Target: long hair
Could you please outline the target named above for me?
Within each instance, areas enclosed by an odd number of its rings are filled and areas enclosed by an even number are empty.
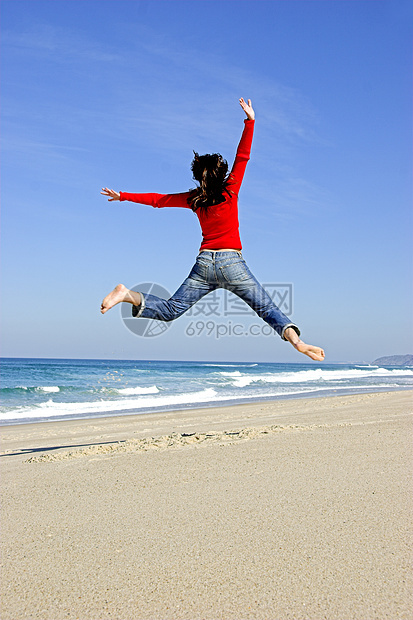
[[[194,151],[194,158],[191,165],[194,180],[199,183],[199,187],[191,191],[188,200],[188,202],[194,212],[201,208],[205,213],[209,206],[219,204],[225,200],[225,192],[230,194],[230,191],[226,188],[227,183],[228,165],[227,161],[218,153],[212,154],[200,155]]]

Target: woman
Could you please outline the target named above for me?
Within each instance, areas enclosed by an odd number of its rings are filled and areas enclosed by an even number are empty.
[[[285,340],[290,342],[298,351],[317,361],[324,360],[324,351],[319,347],[307,344],[300,340],[300,331],[274,303],[250,271],[242,257],[238,218],[238,195],[250,153],[255,120],[255,114],[250,100],[246,103],[242,97],[239,102],[247,117],[232,169],[228,176],[228,163],[218,154],[199,156],[196,152],[191,166],[193,177],[199,184],[196,189],[185,193],[164,195],[151,193],[133,194],[103,188],[101,194],[108,197],[109,201],[126,200],[155,207],[179,207],[192,209],[198,217],[204,238],[196,262],[189,275],[173,296],[168,300],[130,290],[120,283],[103,301],[101,307],[102,315],[119,302],[132,303],[132,316],[168,321],[178,318],[205,295],[218,288],[226,288],[241,298]]]

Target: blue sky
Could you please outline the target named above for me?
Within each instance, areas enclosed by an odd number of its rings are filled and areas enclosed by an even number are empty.
[[[109,203],[99,194],[102,185],[125,191],[181,192],[193,187],[190,170],[192,152],[221,152],[231,164],[244,123],[238,97],[252,98],[257,120],[252,153],[240,195],[240,222],[244,256],[257,278],[265,284],[293,284],[293,320],[301,327],[304,340],[325,347],[327,361],[370,361],[379,356],[412,352],[411,175],[411,48],[412,4],[403,0],[246,0],[240,1],[2,0],[2,355],[22,357],[286,361],[306,361],[287,344],[272,336],[187,335],[193,316],[183,316],[158,337],[144,338],[130,334],[121,319],[119,306],[103,317],[98,310],[102,299],[119,281],[131,287],[143,282],[156,282],[172,293],[188,274],[202,240],[196,216],[186,210],[158,210],[130,203]],[[197,316],[228,327],[228,322],[262,325],[257,317],[224,317],[222,302],[217,317]]]

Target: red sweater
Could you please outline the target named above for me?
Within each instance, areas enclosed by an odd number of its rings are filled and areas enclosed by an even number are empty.
[[[237,151],[235,159],[228,181],[227,186],[232,194],[226,196],[224,201],[216,205],[209,206],[206,213],[200,208],[195,212],[200,222],[203,238],[200,250],[211,249],[233,249],[238,250],[242,249],[239,232],[238,209],[238,195],[250,154],[255,121],[246,119],[242,136]],[[142,204],[151,205],[156,208],[171,207],[191,208],[188,202],[189,192],[174,194],[143,193],[139,194],[134,193],[120,192],[120,201],[130,201]]]

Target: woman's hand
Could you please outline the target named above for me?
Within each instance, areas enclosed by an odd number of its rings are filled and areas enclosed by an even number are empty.
[[[102,188],[101,194],[105,196],[109,196],[108,201],[115,201],[120,200],[120,193],[115,191],[111,189],[106,188]]]
[[[249,99],[247,104],[243,98],[240,98],[239,102],[242,108],[246,114],[248,119],[250,120],[254,120],[255,118],[255,113],[253,109],[251,104],[251,100]]]

